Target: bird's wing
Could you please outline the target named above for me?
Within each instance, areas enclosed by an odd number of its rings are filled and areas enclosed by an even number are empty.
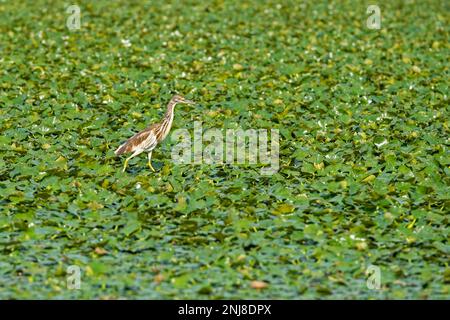
[[[154,134],[154,130],[156,126],[156,124],[155,124],[137,133],[126,141],[126,142],[119,146],[119,147],[115,152],[116,156],[121,154],[135,151],[137,148],[142,147],[142,149],[145,149],[146,145],[147,145],[146,140],[151,140],[151,135],[155,136],[154,139],[156,143],[156,137]],[[151,144],[151,141],[148,142]]]

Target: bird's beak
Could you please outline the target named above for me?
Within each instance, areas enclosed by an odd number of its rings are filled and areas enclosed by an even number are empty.
[[[184,103],[192,105],[196,104],[195,103],[195,102],[190,100],[184,99],[183,102]]]

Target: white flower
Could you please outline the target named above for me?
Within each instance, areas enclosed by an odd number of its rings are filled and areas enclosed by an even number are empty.
[[[379,143],[373,143],[375,144],[377,148],[379,148],[384,145],[388,143],[388,142],[385,138],[385,140]]]
[[[121,42],[124,47],[130,47],[131,45],[131,43],[129,39],[122,39]]]
[[[365,241],[365,238],[356,237],[354,234],[350,234],[350,239],[353,240],[361,241]]]

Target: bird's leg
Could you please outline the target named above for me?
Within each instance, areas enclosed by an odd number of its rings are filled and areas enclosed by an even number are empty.
[[[150,168],[154,173],[155,171],[155,170],[152,165],[151,163],[151,159],[152,153],[151,150],[148,154],[148,164]]]
[[[125,172],[127,166],[129,161],[130,160],[134,157],[140,154],[142,152],[140,151],[135,151],[131,156],[126,159],[124,164],[123,171],[121,172]]]
[[[125,172],[126,168],[128,164],[128,162],[131,157],[130,157],[125,160],[122,172]]]

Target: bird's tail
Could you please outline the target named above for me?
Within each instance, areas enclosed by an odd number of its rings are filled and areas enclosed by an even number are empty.
[[[119,155],[122,154],[126,151],[126,146],[127,145],[123,144],[119,146],[117,150],[114,151],[115,155]]]

